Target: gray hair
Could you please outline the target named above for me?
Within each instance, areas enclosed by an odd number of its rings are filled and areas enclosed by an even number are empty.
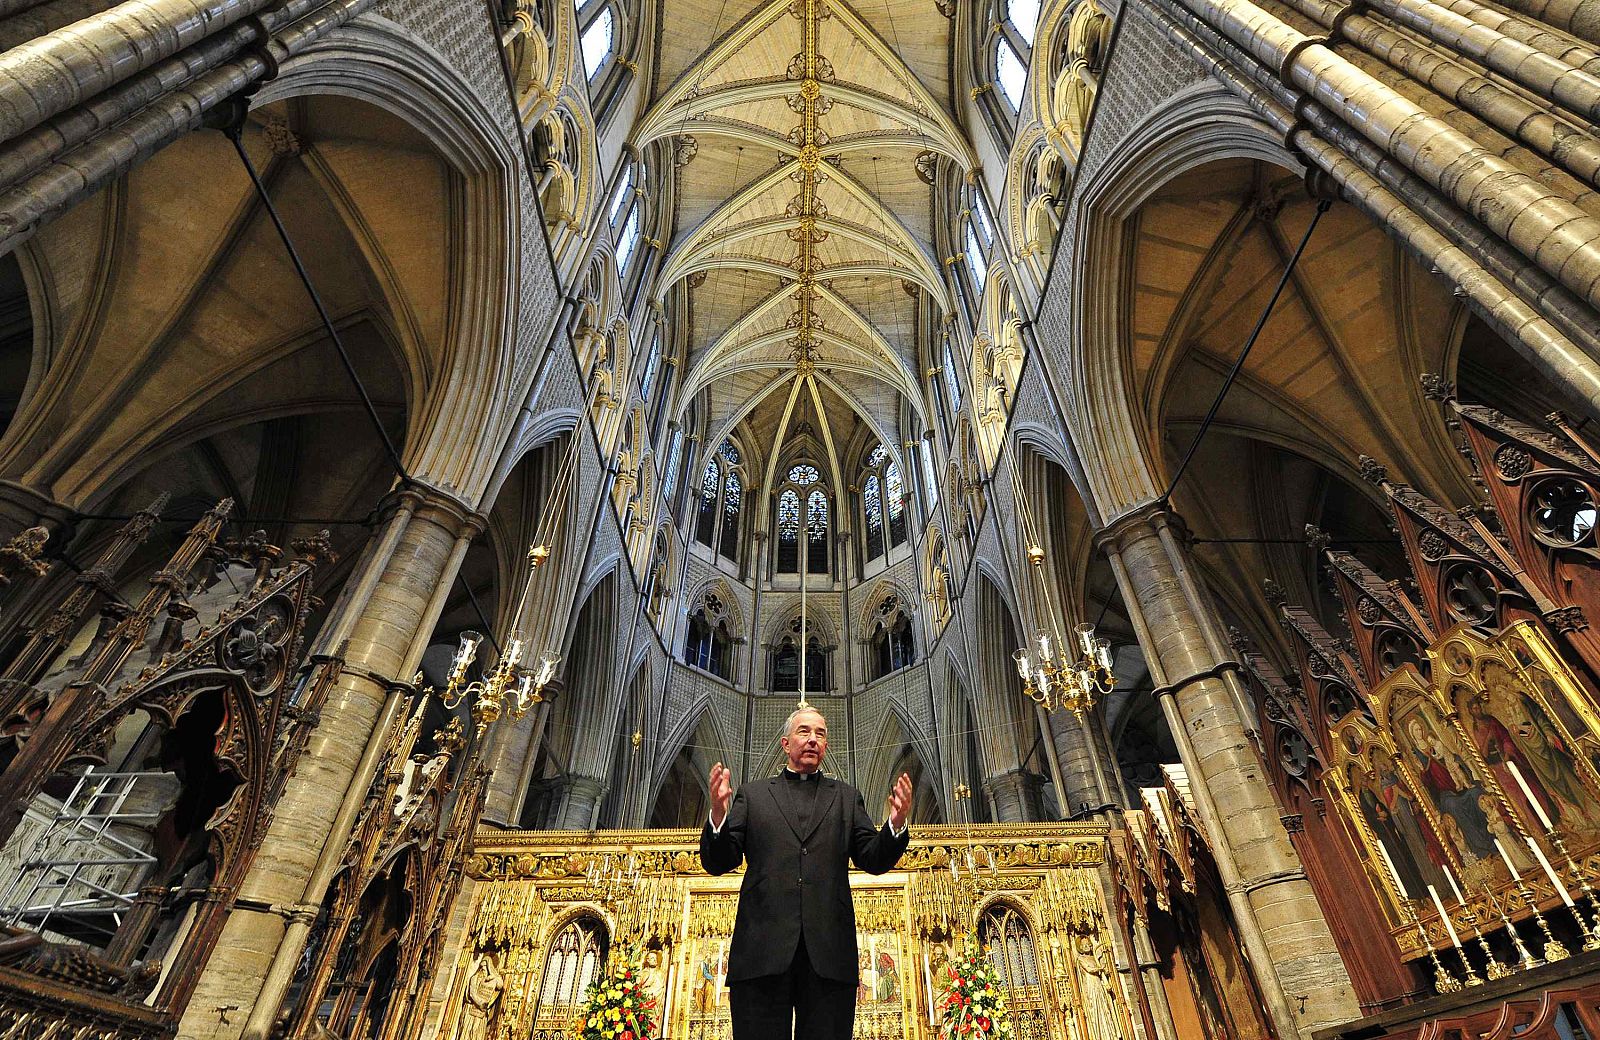
[[[811,713],[816,714],[826,722],[826,718],[822,711],[814,706],[809,705],[794,710],[786,719],[783,730],[783,736],[787,737],[792,734],[796,719],[803,714]]]

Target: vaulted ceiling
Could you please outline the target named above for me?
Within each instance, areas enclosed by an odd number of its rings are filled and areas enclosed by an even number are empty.
[[[933,165],[941,157],[970,170],[974,152],[949,110],[949,22],[926,0],[847,3],[842,0],[772,0],[762,5],[696,0],[673,6],[673,17],[662,27],[658,73],[650,105],[632,134],[635,146],[675,139],[678,161],[673,232],[653,296],[662,300],[679,282],[687,282],[690,340],[683,401],[698,399],[709,411],[709,431],[716,437],[743,424],[747,444],[768,453],[804,423],[816,430],[835,458],[862,423],[894,449],[904,437],[902,414],[916,415],[926,427],[916,339],[919,307],[925,296],[941,314],[952,310],[933,236]]]

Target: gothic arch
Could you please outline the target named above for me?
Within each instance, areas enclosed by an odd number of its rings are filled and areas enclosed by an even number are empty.
[[[685,604],[696,604],[709,592],[715,593],[727,608],[726,617],[729,623],[729,635],[736,641],[746,638],[745,620],[742,615],[741,602],[725,577],[714,577],[702,581],[685,599]]]
[[[1083,345],[1078,353],[1052,358],[1068,389],[1062,406],[1074,415],[1073,424],[1088,440],[1082,454],[1092,500],[1108,520],[1160,494],[1163,482],[1151,432],[1136,414],[1125,315],[1127,224],[1141,204],[1174,176],[1224,158],[1253,158],[1292,170],[1299,166],[1260,118],[1222,84],[1208,79],[1175,94],[1126,135],[1115,154],[1077,188],[1083,215],[1076,224],[1076,240],[1057,248],[1069,249],[1071,283],[1057,292],[1065,323],[1041,339],[1058,353],[1067,342]]]

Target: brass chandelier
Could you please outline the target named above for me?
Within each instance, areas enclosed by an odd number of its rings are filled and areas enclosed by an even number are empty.
[[[1094,624],[1080,623],[1071,626],[1076,646],[1065,637],[1069,627],[1052,575],[1045,568],[1047,556],[1039,526],[1030,506],[1030,495],[1010,447],[1006,431],[1001,431],[999,452],[1010,470],[1030,575],[1030,601],[1039,621],[1033,638],[1012,654],[1027,695],[1046,712],[1070,710],[1081,720],[1092,707],[1116,687],[1110,641],[1097,635]]]
[[[497,661],[475,680],[468,675],[478,655],[484,636],[473,630],[463,630],[444,690],[438,694],[444,705],[452,711],[469,698],[478,738],[509,709],[512,719],[522,718],[530,708],[545,701],[544,691],[554,678],[562,657],[556,646],[561,633],[553,628],[553,610],[536,611],[530,620],[528,605],[547,568],[565,512],[581,439],[575,428],[553,478],[550,494],[541,512],[528,553],[529,571],[505,637],[493,645],[504,647]],[[585,413],[592,415],[600,382],[592,378]],[[524,664],[530,646],[540,647],[532,664]],[[608,407],[615,406],[609,398],[604,399]]]

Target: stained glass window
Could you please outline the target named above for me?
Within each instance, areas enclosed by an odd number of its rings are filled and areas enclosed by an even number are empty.
[[[820,488],[812,491],[807,501],[807,572],[814,574],[826,574],[828,570],[828,499]]]
[[[779,497],[777,511],[778,546],[777,568],[780,573],[795,573],[798,569],[798,551],[800,520],[800,500],[797,492],[793,488],[783,490]]]
[[[804,486],[814,483],[819,479],[819,472],[815,467],[808,464],[800,464],[791,468],[788,475],[788,480],[796,485]]]
[[[880,443],[865,457],[862,506],[866,525],[865,559],[869,561],[906,542],[909,523],[906,511],[906,490],[900,467]]]
[[[719,448],[719,454],[730,463],[737,465],[742,462],[742,458],[735,444],[730,440],[725,440]]]
[[[897,462],[890,461],[885,472],[885,489],[889,536],[888,541],[891,548],[904,543],[907,536],[907,526],[905,513],[904,488]]]
[[[719,550],[720,554],[734,561],[738,561],[739,531],[739,523],[742,500],[742,482],[737,471],[730,471],[725,481],[722,528]]]
[[[879,478],[875,473],[867,478],[863,493],[863,504],[867,528],[866,553],[869,560],[884,554],[884,525]]]
[[[696,529],[696,539],[709,546],[715,546],[714,535],[718,508],[718,500],[721,486],[720,469],[716,459],[712,459],[708,463],[704,471]]]

